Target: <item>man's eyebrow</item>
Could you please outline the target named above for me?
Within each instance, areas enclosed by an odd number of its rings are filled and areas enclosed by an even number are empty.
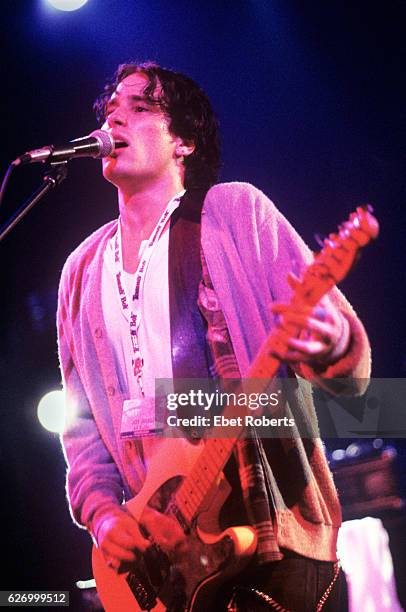
[[[142,101],[143,102],[150,102],[149,98],[145,96],[143,96],[134,94],[129,96],[129,100],[132,102]],[[117,97],[118,99],[119,94],[114,93],[112,97],[110,97],[107,101],[107,105],[114,105],[118,103]]]
[[[134,95],[129,96],[130,101],[133,102],[143,102],[152,106],[155,105],[159,104],[158,102],[151,98],[146,96],[142,96],[134,94]]]
[[[149,97],[136,94],[129,95],[129,100],[131,103],[142,102],[152,107],[155,106],[159,106],[159,101],[156,101]],[[117,94],[114,94],[106,103],[106,111],[117,106],[118,103],[117,98]]]

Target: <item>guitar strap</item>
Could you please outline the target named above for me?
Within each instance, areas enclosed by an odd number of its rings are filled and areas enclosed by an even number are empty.
[[[239,371],[230,339],[227,332],[228,343],[217,343],[212,341],[209,348],[206,340],[207,324],[213,324],[213,314],[205,309],[205,318],[201,315],[198,305],[199,285],[203,278],[206,287],[213,288],[205,260],[201,252],[201,216],[206,190],[193,190],[187,192],[182,198],[179,206],[171,216],[169,243],[169,287],[172,366],[175,391],[182,392],[182,379],[195,378],[208,378],[209,364],[214,362],[217,374],[220,378],[239,378]],[[256,527],[258,538],[257,558],[261,563],[282,558],[277,542],[272,523],[271,508],[261,456],[261,448],[256,439],[248,439],[237,441],[236,452],[242,489],[247,512],[252,524]],[[220,310],[216,319],[221,319],[226,330],[226,323]],[[196,437],[189,430],[186,434]],[[183,416],[181,412],[178,407],[178,415]],[[224,359],[226,351],[228,357]],[[200,435],[198,429],[195,434]]]
[[[201,213],[207,189],[193,189],[187,191],[181,199],[179,206],[171,216],[168,260],[170,323],[172,366],[175,391],[177,387],[176,381],[180,379],[199,378],[207,378],[208,374],[209,358],[206,336],[207,326],[197,306],[199,285],[202,277],[202,272],[200,252],[201,220]]]

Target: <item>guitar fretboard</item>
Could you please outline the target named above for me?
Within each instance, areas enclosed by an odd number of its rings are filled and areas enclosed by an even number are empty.
[[[217,483],[220,474],[232,453],[234,446],[245,430],[245,417],[249,412],[246,405],[236,405],[232,403],[225,408],[222,416],[226,419],[233,419],[237,421],[237,417],[241,417],[241,425],[225,426],[229,437],[225,438],[211,437],[207,438],[201,454],[188,476],[180,486],[175,496],[175,502],[185,521],[190,526],[205,502],[210,491]],[[279,365],[279,361],[268,353],[263,358],[255,360],[249,371],[249,377],[255,380],[255,389],[258,394],[268,388],[272,378],[276,375]],[[267,372],[267,378],[259,379],[259,372]]]

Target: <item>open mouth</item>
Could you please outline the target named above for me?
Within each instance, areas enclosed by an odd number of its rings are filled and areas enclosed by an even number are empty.
[[[127,147],[129,146],[128,143],[127,143],[123,141],[117,141],[116,139],[115,144],[114,150],[121,148]]]
[[[117,156],[117,150],[123,148],[130,146],[127,143],[123,141],[115,140],[114,148],[112,152],[113,153],[110,153],[109,157],[115,159]]]

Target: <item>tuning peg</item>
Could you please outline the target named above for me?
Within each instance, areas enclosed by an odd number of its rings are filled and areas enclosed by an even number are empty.
[[[331,248],[335,248],[337,244],[338,237],[337,234],[333,233],[332,233],[328,235],[328,237],[324,239],[324,245],[329,247]]]

